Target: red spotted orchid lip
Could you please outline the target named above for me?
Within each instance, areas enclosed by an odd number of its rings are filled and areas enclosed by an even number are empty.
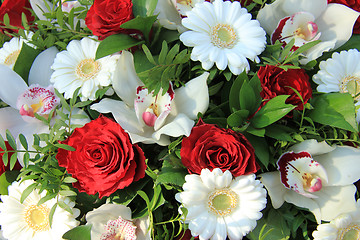
[[[33,119],[35,113],[41,116],[48,117],[51,111],[55,108],[60,104],[60,100],[55,94],[53,86],[49,86],[45,88],[35,84],[29,87],[23,94],[18,97],[17,102],[17,107],[19,110],[20,115],[25,116],[32,117]]]
[[[322,188],[323,184],[328,182],[327,174],[324,168],[318,162],[314,160],[309,152],[304,151],[299,153],[291,152],[287,152],[282,155],[279,159],[277,163],[280,174],[282,184],[288,189],[294,190],[296,192],[306,197],[311,198],[318,198],[314,193],[320,191]]]
[[[272,45],[278,40],[285,45],[289,43],[293,39],[295,39],[295,44],[294,42],[293,50],[295,50],[301,46],[309,42],[314,41],[319,39],[321,34],[315,21],[315,17],[311,13],[305,12],[299,12],[284,18],[280,20],[278,25],[271,36]]]

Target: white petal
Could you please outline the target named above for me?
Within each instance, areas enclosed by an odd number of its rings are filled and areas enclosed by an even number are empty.
[[[325,41],[331,41],[336,39],[335,49],[342,45],[351,37],[352,33],[353,26],[358,17],[360,13],[355,11],[350,8],[340,4],[329,4],[326,9],[320,17],[316,19],[316,23],[321,33],[320,40]]]
[[[47,9],[45,3],[46,2],[49,6],[53,6],[51,5],[53,4],[46,0],[30,0],[31,7],[34,11],[37,17],[41,20],[47,20],[47,18],[43,16],[44,11],[45,13],[49,11]]]
[[[223,218],[217,218],[217,220],[215,232],[213,236],[212,235],[211,240],[225,240],[227,236],[227,230],[226,225]]]
[[[334,186],[324,187],[321,191],[314,193],[319,197],[313,200],[317,203],[319,207],[321,212],[321,220],[328,221],[333,219],[340,214],[354,211],[356,208],[356,202],[355,198],[356,188],[353,184],[345,186]],[[317,219],[318,223],[320,219]]]
[[[120,124],[122,128],[129,132],[139,133],[143,131],[143,130],[140,125],[139,126],[138,120],[133,109],[129,108],[124,102],[106,98],[106,99],[101,100],[99,103],[91,105],[91,109],[95,110],[101,113],[107,113],[111,112],[113,115],[116,121]]]
[[[55,46],[52,47],[47,49],[39,54],[35,59],[32,65],[29,73],[29,77],[28,79],[29,85],[38,83],[40,86],[47,87],[50,83],[50,79],[51,75],[54,71],[51,69],[51,65],[53,64],[56,54],[59,52]]]
[[[271,172],[265,173],[260,175],[260,179],[266,188],[271,199],[272,204],[275,209],[281,207],[285,200],[284,199],[284,195],[291,190],[287,190],[281,182],[280,177],[280,173],[277,171],[273,172]]]
[[[335,147],[328,145],[325,141],[319,142],[318,142],[314,139],[309,139],[311,140],[306,140],[300,143],[296,144],[289,149],[289,151],[299,152],[304,151],[309,152],[313,157],[319,155],[327,153],[332,151],[336,148]]]
[[[327,5],[327,0],[285,0],[284,3],[282,7],[285,12],[289,15],[291,15],[298,12],[308,12],[312,14],[317,18],[326,8],[328,4]]]
[[[0,99],[12,107],[16,109],[16,104],[18,96],[19,96],[23,93],[24,93],[28,86],[27,85],[23,79],[15,72],[8,67],[4,65],[0,65],[0,77],[1,75],[0,82]]]
[[[117,63],[116,71],[114,73],[113,87],[118,96],[129,106],[133,106],[136,95],[136,90],[138,86],[142,86],[144,85],[138,77],[135,70],[133,56],[130,52],[126,51],[122,51],[122,53]]]
[[[326,154],[315,156],[314,160],[318,161],[325,169],[327,173],[328,177],[328,181],[327,185],[331,186],[332,185],[339,186],[351,184],[359,180],[360,178],[360,149],[352,147],[346,146],[337,146],[336,149]]]
[[[286,0],[277,0],[271,4],[266,4],[264,8],[260,9],[257,16],[257,20],[259,21],[261,26],[267,33],[269,36],[274,31],[278,24],[280,20],[281,19],[289,15],[289,14],[285,12],[282,8],[282,6],[285,1]]]
[[[196,119],[199,112],[203,113],[207,110],[209,103],[209,96],[207,83],[206,81],[210,73],[206,72],[201,75],[191,80],[182,87],[175,90],[174,104],[177,112],[186,114],[190,119]]]
[[[5,139],[5,133],[6,129],[9,129],[15,137],[20,133],[17,129],[17,125],[18,126],[22,124],[26,124],[24,120],[22,118],[19,112],[19,110],[9,107],[3,107],[5,108],[0,108],[0,135],[2,135]]]
[[[189,136],[192,128],[195,124],[194,121],[189,118],[184,114],[178,114],[173,120],[166,124],[157,131],[156,130],[153,134],[153,138],[156,139],[160,139],[161,135],[165,135],[174,137],[178,137],[184,135]]]

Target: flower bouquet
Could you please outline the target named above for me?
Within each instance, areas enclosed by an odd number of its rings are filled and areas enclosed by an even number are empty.
[[[72,240],[197,239],[238,240],[306,239],[360,240],[360,204],[357,183],[360,178],[360,140],[359,133],[360,111],[360,37],[359,2],[342,0],[123,0],[3,0],[0,9],[0,181],[0,239],[15,240],[68,239]]]

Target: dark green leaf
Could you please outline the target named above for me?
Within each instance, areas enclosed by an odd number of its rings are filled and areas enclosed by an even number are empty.
[[[120,27],[126,29],[134,29],[138,30],[142,32],[147,42],[149,42],[150,34],[150,32],[154,23],[157,19],[157,16],[153,16],[147,17],[137,16],[137,17],[122,24]]]
[[[233,112],[240,109],[239,97],[240,91],[241,88],[244,81],[248,80],[248,78],[246,72],[244,71],[236,78],[231,87],[229,97],[229,102],[230,110]]]
[[[24,149],[28,150],[28,144],[26,139],[24,135],[23,134],[19,134],[19,139],[21,144],[24,148]]]
[[[145,41],[140,41],[134,38],[133,38],[126,34],[114,34],[101,41],[97,49],[96,54],[96,59],[98,59],[109,55],[120,51],[128,49],[137,45],[143,44],[144,42]]]
[[[26,82],[27,82],[29,74],[29,72],[33,62],[38,54],[40,53],[40,51],[33,48],[24,43],[23,43],[22,47],[14,66],[14,71],[20,75],[24,80]]]
[[[140,16],[144,17],[153,15],[155,9],[157,4],[158,0],[134,0],[132,1],[133,5],[133,8],[132,8],[134,16]]]
[[[245,110],[239,110],[231,114],[227,119],[227,123],[228,123],[230,127],[238,127],[245,123],[246,122],[249,115],[249,111],[244,109]]]
[[[8,129],[6,129],[6,137],[8,142],[12,149],[16,150],[17,149],[15,140],[14,138]]]
[[[54,144],[55,147],[56,145],[56,147],[64,149],[70,151],[75,151],[76,149],[68,145],[64,144]]]
[[[14,182],[19,174],[19,171],[7,171],[0,175],[0,195],[7,195],[8,193],[8,186],[11,185],[12,182]]]
[[[166,168],[162,168],[161,171],[158,176],[156,182],[162,184],[171,184],[179,186],[182,186],[185,182],[185,175],[187,175],[188,174],[186,170],[183,168],[172,168],[168,167]]]

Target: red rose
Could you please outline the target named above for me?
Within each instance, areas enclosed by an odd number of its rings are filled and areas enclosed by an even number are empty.
[[[200,174],[202,169],[207,168],[211,170],[218,167],[224,171],[229,170],[234,177],[247,174],[254,173],[259,169],[259,165],[256,163],[254,149],[248,140],[241,134],[229,129],[220,128],[212,124],[205,124],[200,120],[196,126],[192,129],[191,134],[183,139],[180,154],[183,165],[188,169],[189,173],[193,173]]]
[[[280,95],[291,95],[286,101],[286,103],[298,106],[294,109],[299,110],[303,110],[303,104],[301,100],[297,94],[293,89],[295,89],[301,96],[305,105],[312,96],[312,91],[311,86],[309,80],[309,76],[306,74],[304,69],[289,69],[286,71],[280,68],[275,66],[268,65],[265,67],[260,67],[260,68],[257,74],[260,80],[261,84],[262,90],[260,94],[263,99],[268,100]]]
[[[130,30],[120,28],[120,25],[132,19],[133,19],[132,6],[132,0],[95,0],[93,4],[90,8],[85,19],[86,24],[89,29],[93,32],[93,34],[99,37],[99,39],[103,39],[111,35],[119,33],[128,33]]]
[[[34,18],[31,13],[28,9],[31,9],[31,6],[28,0],[6,0],[1,4],[0,11],[0,21],[2,22],[5,14],[8,14],[10,20],[10,24],[15,27],[24,28],[22,25],[22,18],[21,20],[22,12],[23,14],[24,12],[29,23],[30,22],[34,21]],[[1,27],[0,31],[4,34],[4,30],[11,32],[17,32],[17,30],[15,29],[8,29]]]
[[[246,6],[253,2],[252,0],[239,0],[242,7]]]
[[[76,149],[75,151],[69,151],[60,148],[56,157],[61,167],[65,167],[71,175],[79,181],[73,184],[80,192],[85,192],[92,195],[98,192],[101,199],[104,196],[108,196],[113,193],[118,189],[122,189],[130,185],[132,182],[137,181],[145,176],[146,163],[144,154],[140,147],[132,144],[128,135],[117,123],[105,117],[101,116],[80,128],[76,128],[71,136],[60,143],[66,144]]]
[[[360,0],[328,0],[328,3],[335,3],[342,4],[349,7],[354,10],[360,12]],[[360,16],[355,23],[354,27],[353,28],[353,33],[358,34],[360,34]]]
[[[13,152],[9,152],[8,157],[8,164],[6,167],[5,165],[2,158],[3,158],[4,151],[1,147],[0,149],[0,177],[5,171],[9,171],[10,169],[10,162],[11,156],[15,153]],[[19,170],[23,167],[19,164],[18,160],[15,165],[13,170]],[[5,141],[5,143],[7,150],[13,150],[13,149],[7,141]]]

